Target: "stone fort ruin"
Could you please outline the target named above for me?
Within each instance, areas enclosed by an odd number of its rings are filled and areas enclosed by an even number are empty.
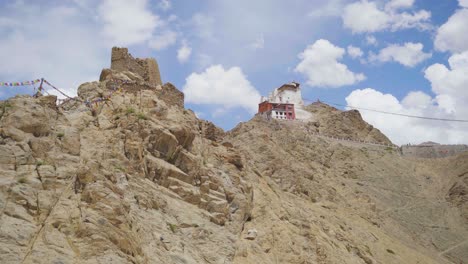
[[[155,91],[160,99],[169,105],[174,105],[180,107],[184,107],[184,94],[180,91],[171,83],[162,83],[159,67],[155,58],[144,58],[146,59],[135,58],[128,52],[128,48],[113,47],[111,54],[111,65],[110,69],[103,69],[100,76],[100,81],[111,80],[120,74],[125,72],[124,77],[132,80],[132,82],[120,84],[128,92],[136,92],[147,89]],[[112,84],[108,84],[109,88]]]
[[[147,82],[151,85],[157,86],[158,85],[162,85],[162,82],[158,64],[156,60],[153,58],[139,59],[141,58],[133,58],[131,54],[128,53],[128,49],[126,48],[113,47],[111,57],[111,70],[120,71],[129,71],[137,74],[143,78]]]

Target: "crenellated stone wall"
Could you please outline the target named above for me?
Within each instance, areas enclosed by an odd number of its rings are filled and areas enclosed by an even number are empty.
[[[129,71],[137,74],[141,76],[144,80],[152,85],[162,85],[162,82],[160,74],[159,67],[157,61],[153,58],[140,59],[138,58],[133,58],[126,48],[112,47],[111,64],[111,69],[117,71]]]
[[[415,157],[420,158],[442,158],[456,155],[460,153],[468,151],[468,145],[427,145],[421,144],[423,145],[405,145],[401,147],[401,151],[403,156]]]

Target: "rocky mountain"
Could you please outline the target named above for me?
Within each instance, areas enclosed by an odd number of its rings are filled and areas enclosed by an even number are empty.
[[[314,104],[306,108],[316,117],[312,122],[269,121],[257,117],[226,132],[207,121],[199,120],[191,110],[184,109],[183,94],[170,83],[162,85],[146,74],[144,67],[158,64],[140,60],[135,63],[119,62],[139,69],[133,72],[115,66],[103,71],[99,81],[80,85],[77,97],[57,106],[55,96],[16,96],[0,103],[0,263],[336,263],[466,263],[468,259],[468,153],[440,159],[421,159],[402,156],[395,148],[340,141],[319,137],[316,133],[386,144],[392,143],[381,132],[364,122],[357,111],[343,112],[323,104]],[[120,58],[132,59],[119,49]]]

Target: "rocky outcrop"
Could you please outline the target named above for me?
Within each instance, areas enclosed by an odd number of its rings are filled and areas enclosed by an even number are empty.
[[[183,94],[171,84],[155,85],[138,68],[139,62],[123,55],[114,62],[113,69],[103,70],[100,80],[79,86],[77,100],[69,100],[57,107],[54,96],[33,97],[20,95],[0,103],[0,263],[286,263],[459,263],[466,260],[468,229],[466,198],[468,165],[466,153],[438,160],[411,159],[388,147],[335,141],[316,134],[384,143],[391,143],[384,135],[363,121],[357,111],[343,112],[322,104],[308,107],[316,119],[309,122],[293,122],[269,121],[256,117],[226,133],[210,122],[198,119],[193,111],[184,109]]]
[[[463,177],[468,168],[467,155],[460,155],[448,160],[414,160],[402,157],[398,151],[389,148],[362,144],[350,144],[310,134],[309,124],[275,121],[267,121],[261,117],[239,125],[227,134],[224,140],[230,142],[242,155],[247,167],[252,167],[256,176],[253,180],[254,195],[252,215],[244,226],[243,238],[252,238],[248,231],[256,229],[256,238],[239,240],[235,263],[321,263],[447,263],[465,261],[467,252],[466,237],[468,233],[466,213]],[[348,131],[358,139],[368,135],[368,126],[362,126],[357,114],[333,111],[320,113],[322,120],[343,115],[350,119],[349,123],[321,125],[317,129],[338,134]],[[378,139],[380,135],[376,131],[373,139]],[[449,205],[445,199],[456,206]]]
[[[364,121],[357,110],[342,111],[320,102],[316,102],[306,107],[306,110],[312,113],[315,120],[311,122],[309,127],[312,132],[320,133],[325,135],[353,140],[358,140],[372,142],[382,144],[393,144],[390,140],[376,128]]]
[[[183,94],[170,84],[158,87],[149,86],[134,73],[111,70],[101,81],[83,84],[78,91],[80,101],[93,101],[97,98],[109,98],[89,106],[78,101],[70,101],[57,108],[54,97],[39,97],[19,96],[5,101],[0,122],[0,207],[2,211],[0,222],[0,258],[2,263],[187,263],[218,263],[231,262],[235,253],[235,240],[251,210],[252,189],[244,179],[250,172],[235,162],[226,162],[226,158],[236,160],[239,156],[235,151],[222,145],[211,145],[193,112],[183,109]],[[115,85],[120,83],[121,90],[117,93]]]

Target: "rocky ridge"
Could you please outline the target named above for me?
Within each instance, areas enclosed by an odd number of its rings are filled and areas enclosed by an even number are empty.
[[[159,85],[160,78],[146,76],[149,71],[139,68],[144,74],[113,67],[103,70],[99,82],[85,83],[79,87],[77,100],[71,100],[57,107],[55,96],[17,96],[2,102],[0,118],[0,263],[452,263],[468,261],[468,209],[466,205],[468,189],[468,153],[432,161],[403,157],[394,149],[333,141],[313,136],[312,132],[388,144],[389,140],[376,129],[364,122],[357,111],[343,112],[322,104],[311,105],[307,108],[317,119],[309,123],[269,121],[256,117],[226,133],[208,121],[199,120],[192,111],[184,109],[183,94],[170,83]],[[132,57],[123,56],[132,67],[146,67],[141,59],[135,64]],[[84,102],[97,102],[87,106]],[[98,102],[98,98],[110,98]]]

